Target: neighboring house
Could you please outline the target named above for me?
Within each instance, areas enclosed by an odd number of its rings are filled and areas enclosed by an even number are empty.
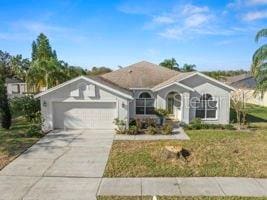
[[[6,78],[5,83],[5,84],[7,88],[7,93],[9,98],[19,97],[24,96],[27,91],[26,83],[22,80],[14,77],[12,78]]]
[[[36,95],[36,98],[40,98],[42,115],[44,119],[44,130],[68,128],[66,129],[113,129],[115,126],[113,122],[116,117],[128,123],[131,119],[138,118],[156,118],[155,111],[156,108],[168,109],[173,118],[182,122],[188,123],[193,119],[197,117],[208,123],[229,124],[230,102],[230,93],[234,88],[198,72],[191,72],[183,73],[175,71],[144,61],[143,61],[98,77],[90,77],[80,76],[41,93]]]
[[[267,92],[265,92],[262,98],[260,94],[255,95],[254,93],[256,86],[256,81],[254,77],[252,75],[248,74],[244,74],[240,75],[229,77],[225,80],[225,83],[234,88],[239,89],[243,91],[244,99],[245,102],[262,106],[267,106]]]

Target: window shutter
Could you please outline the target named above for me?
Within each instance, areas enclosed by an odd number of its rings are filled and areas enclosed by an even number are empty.
[[[96,94],[95,89],[95,85],[91,84],[87,86],[87,95],[85,96],[91,97],[95,97],[95,92]]]
[[[74,89],[76,90],[71,91],[70,96],[73,97],[79,97],[79,89]]]

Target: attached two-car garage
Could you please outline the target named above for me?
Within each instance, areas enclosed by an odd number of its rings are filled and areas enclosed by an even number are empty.
[[[114,124],[113,122],[116,117],[116,102],[53,102],[53,119],[54,129],[114,129]]]

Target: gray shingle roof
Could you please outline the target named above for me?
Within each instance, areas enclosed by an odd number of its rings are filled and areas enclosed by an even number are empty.
[[[132,91],[131,91],[126,88],[124,88],[108,80],[103,77],[99,76],[89,76],[87,77],[96,81],[112,88],[127,94],[132,95]]]
[[[244,88],[249,89],[255,89],[256,85],[256,81],[254,77],[252,75],[248,74],[243,74],[235,76],[234,76],[226,78],[226,79],[225,83],[235,88],[240,88],[240,89]]]
[[[161,83],[166,81],[171,78],[181,73],[179,72],[168,69],[146,61],[142,61],[137,63],[121,69],[102,75],[103,78],[110,81],[123,88],[151,88]]]
[[[12,78],[7,78],[5,79],[5,83],[24,83],[24,81],[20,79],[14,77]]]

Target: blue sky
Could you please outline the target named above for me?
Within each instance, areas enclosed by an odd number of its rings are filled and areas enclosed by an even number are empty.
[[[105,1],[97,0],[50,0],[43,1],[39,0],[1,0],[0,9],[0,49],[15,54],[21,54],[25,57],[30,57],[31,51],[31,44],[40,32],[45,33],[49,38],[53,48],[56,49],[59,59],[65,60],[70,64],[90,68],[94,66],[105,66],[116,69],[118,65],[125,66],[141,60],[146,60],[157,63],[166,58],[174,57],[181,66],[185,63],[196,64],[198,70],[212,70],[249,69],[252,54],[259,45],[254,42],[254,37],[257,31],[267,25],[267,0],[194,0],[124,0]]]

